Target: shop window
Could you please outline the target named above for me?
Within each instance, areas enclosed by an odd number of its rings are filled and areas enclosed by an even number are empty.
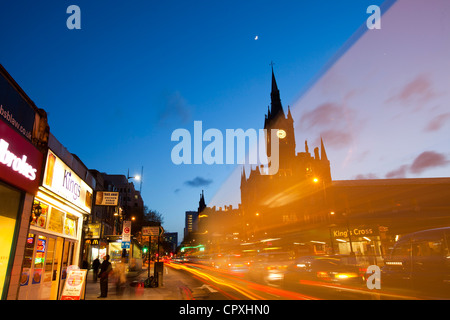
[[[2,296],[7,291],[3,292],[5,282],[9,273],[11,251],[14,239],[16,227],[17,217],[21,200],[21,193],[0,183],[0,204],[1,202],[0,211],[0,300]]]
[[[64,225],[65,213],[53,207],[51,209],[49,222],[48,227],[49,230],[60,233],[63,233],[64,229]]]
[[[65,234],[72,237],[76,237],[77,224],[78,218],[75,216],[68,213],[67,212],[65,220],[64,233]]]
[[[46,226],[49,208],[49,206],[39,201],[35,200],[34,201],[32,211],[30,219],[31,219],[30,225],[42,228],[45,228]]]
[[[37,240],[35,257],[34,260],[34,269],[32,281],[33,284],[37,284],[41,282],[42,274],[43,274],[43,270],[45,255],[47,244],[47,238],[44,236],[39,235]]]
[[[77,235],[78,221],[78,217],[60,210],[54,207],[50,207],[50,216],[49,214],[47,229],[51,231],[66,235],[72,237],[76,237]]]

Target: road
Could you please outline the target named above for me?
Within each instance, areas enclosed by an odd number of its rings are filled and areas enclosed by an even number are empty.
[[[202,282],[201,290],[194,290],[192,297],[194,299],[204,299],[259,300],[315,300],[315,297],[310,296],[295,292],[288,291],[280,288],[261,284],[249,281],[244,278],[242,274],[235,274],[222,270],[215,269],[211,267],[195,264],[183,264],[171,263],[166,265],[171,269],[188,274],[195,279]]]
[[[185,263],[186,264],[170,263],[165,266],[173,272],[179,272],[196,280],[201,283],[191,293],[186,292],[184,299],[207,300],[211,299],[252,300],[428,300],[441,299],[441,297],[428,294],[426,295],[419,293],[395,288],[369,289],[363,286],[357,286],[341,285],[319,282],[304,282],[301,287],[290,286],[287,289],[284,285],[266,284],[260,283],[248,280],[245,274],[231,272],[227,270],[223,270],[199,264]]]

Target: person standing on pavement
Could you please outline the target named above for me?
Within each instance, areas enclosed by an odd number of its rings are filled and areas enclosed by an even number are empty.
[[[97,281],[99,266],[100,268],[100,262],[98,257],[93,261],[92,265],[93,271],[93,279],[95,283]]]
[[[97,298],[105,298],[107,297],[108,289],[108,278],[109,274],[112,270],[112,266],[110,262],[109,263],[110,256],[106,254],[105,258],[100,267],[99,278],[100,276],[100,287],[101,293],[99,297]]]
[[[88,274],[90,267],[89,269],[89,264],[85,258],[82,263],[82,269],[88,270],[86,272],[86,279],[88,275]]]

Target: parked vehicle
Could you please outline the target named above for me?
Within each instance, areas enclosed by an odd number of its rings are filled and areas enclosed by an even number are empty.
[[[435,293],[450,293],[450,227],[443,228],[431,229],[416,232],[403,236],[397,241],[392,250],[389,257],[385,261],[385,265],[381,270],[381,280],[383,284],[415,290],[430,289]]]

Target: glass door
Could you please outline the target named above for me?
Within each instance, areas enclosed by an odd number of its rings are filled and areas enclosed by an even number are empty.
[[[46,257],[45,260],[41,286],[40,299],[50,300],[52,284],[53,266],[53,262],[55,258],[55,252],[56,238],[48,238]]]
[[[30,277],[32,271],[33,257],[34,257],[35,241],[36,235],[32,233],[29,233],[26,242],[24,253],[23,265],[22,270],[20,281],[19,295],[18,298],[20,300],[26,300],[28,295],[29,286],[30,282],[31,284]]]
[[[27,241],[25,249],[24,261],[22,270],[22,274],[19,292],[19,299],[34,300],[40,299],[41,285],[43,281],[44,265],[47,250],[48,240],[46,236],[30,233],[27,238]]]
[[[64,242],[63,238],[36,233],[29,233],[27,239],[25,247],[23,264],[19,292],[18,300],[53,300],[57,299],[57,291],[61,266],[62,247]]]
[[[72,241],[65,239],[64,244],[62,259],[61,271],[59,289],[59,298],[61,295],[62,291],[64,287],[65,281],[67,277],[67,270],[68,266],[72,265],[73,260],[74,246],[75,245],[74,241]]]
[[[51,286],[51,290],[50,299],[53,300],[57,300],[58,296],[59,275],[60,275],[62,267],[62,258],[64,239],[60,237],[59,236],[56,240],[55,253],[52,270]]]

